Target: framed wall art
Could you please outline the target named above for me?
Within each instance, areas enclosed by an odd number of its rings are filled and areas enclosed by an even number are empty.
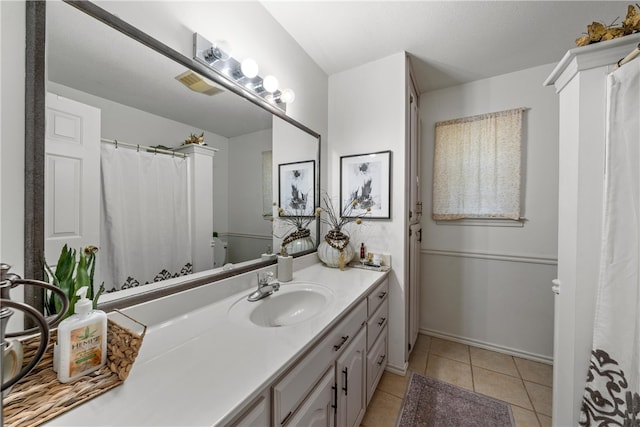
[[[285,216],[289,215],[302,216],[314,216],[315,190],[315,160],[308,161],[279,164],[279,193],[278,204],[285,210]]]
[[[371,218],[389,219],[391,214],[390,205],[390,188],[391,150],[372,153],[355,155],[341,156],[340,167],[340,211],[344,212],[347,205],[357,201],[356,207],[350,212],[350,216],[358,216],[363,214],[370,208],[370,214],[366,217]]]

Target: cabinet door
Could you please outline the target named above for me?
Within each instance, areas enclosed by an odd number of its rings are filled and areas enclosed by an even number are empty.
[[[230,424],[233,427],[260,427],[269,425],[270,415],[269,405],[270,406],[269,392],[266,391],[255,401],[237,418]]]
[[[335,397],[334,368],[328,370],[303,403],[293,417],[284,420],[283,425],[296,426],[321,427],[334,427],[334,421],[335,408],[334,401]]]
[[[366,357],[365,353],[366,345],[366,328],[362,328],[350,345],[346,348],[344,353],[338,359],[336,365],[336,371],[338,391],[336,423],[338,427],[349,427],[358,426],[364,415],[367,403],[366,398]]]
[[[387,328],[385,327],[374,344],[371,350],[367,354],[367,403],[369,403],[376,389],[387,363]]]

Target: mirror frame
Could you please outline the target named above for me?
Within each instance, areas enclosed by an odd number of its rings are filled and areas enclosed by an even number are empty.
[[[25,173],[24,276],[42,281],[44,277],[43,261],[44,241],[45,129],[46,70],[46,2],[26,0],[25,73]],[[316,180],[316,191],[320,185],[321,135],[286,114],[257,95],[213,69],[207,67],[175,50],[123,20],[89,1],[62,0],[66,3],[163,55],[177,63],[202,75],[317,139],[318,143],[317,156],[318,165]],[[226,271],[211,273],[195,279],[190,279],[186,275],[184,281],[164,287],[146,289],[134,295],[99,304],[99,308],[105,311],[127,307],[213,282],[275,264],[275,260],[263,261]],[[44,305],[43,294],[38,288],[25,287],[25,303],[42,310]],[[316,236],[320,236],[320,222],[316,220]],[[313,249],[294,255],[298,256],[317,252]],[[319,190],[313,205],[319,207]]]

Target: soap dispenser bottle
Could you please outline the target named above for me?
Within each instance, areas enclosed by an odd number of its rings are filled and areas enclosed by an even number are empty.
[[[75,304],[74,314],[61,322],[58,327],[57,375],[60,382],[66,383],[100,368],[106,363],[107,343],[107,315],[101,310],[92,310],[92,301],[86,298],[87,286],[78,289],[77,296],[81,297]]]

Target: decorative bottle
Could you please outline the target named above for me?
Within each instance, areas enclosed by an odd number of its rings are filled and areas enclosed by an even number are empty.
[[[107,314],[100,310],[92,310],[92,301],[86,298],[87,286],[78,289],[77,296],[81,297],[75,304],[75,314],[62,321],[58,326],[57,373],[59,382],[66,383],[96,370],[103,366],[106,362],[107,350]]]

